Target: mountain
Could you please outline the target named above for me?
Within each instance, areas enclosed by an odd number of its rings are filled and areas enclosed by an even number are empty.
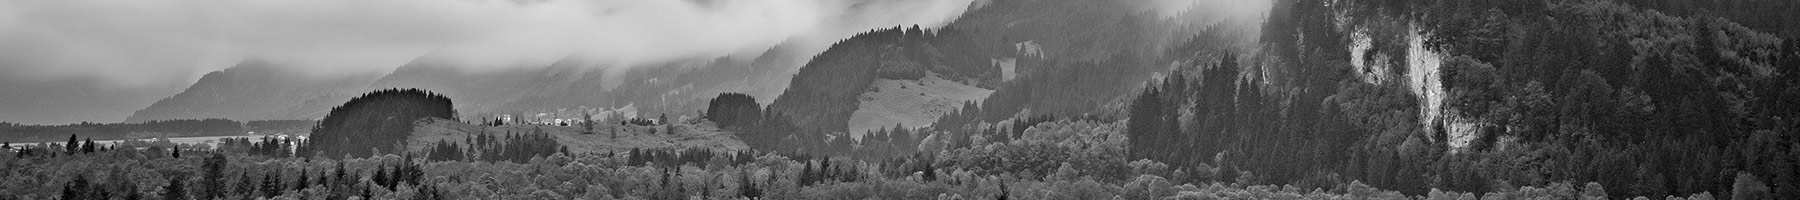
[[[759,53],[707,59],[695,59],[638,66],[605,66],[574,60],[566,60],[546,66],[513,66],[474,70],[441,64],[422,59],[406,64],[387,74],[371,74],[332,78],[314,78],[267,62],[248,61],[227,69],[207,74],[183,92],[159,101],[129,117],[129,121],[180,119],[225,118],[241,120],[286,119],[318,119],[330,108],[362,92],[392,88],[419,88],[438,92],[457,100],[457,108],[465,119],[473,120],[498,117],[502,115],[543,120],[579,118],[583,111],[591,113],[630,108],[649,115],[696,116],[693,111],[703,107],[707,99],[719,93],[736,92],[772,99],[787,83],[785,76],[791,74],[804,57],[794,48],[784,44]],[[611,71],[605,69],[614,67],[630,69]]]
[[[316,119],[323,116],[328,109],[347,100],[378,77],[371,75],[317,78],[286,70],[272,63],[250,60],[227,69],[206,74],[193,85],[174,96],[160,100],[146,108],[137,111],[126,119],[127,122],[141,122],[155,120],[222,118],[241,120],[298,119]]]
[[[328,107],[359,92],[391,88],[419,88],[438,92],[457,100],[463,119],[473,120],[506,117],[529,120],[575,119],[583,115],[631,107],[641,114],[698,117],[696,111],[714,94],[729,92],[743,93],[769,100],[770,109],[793,116],[800,125],[830,132],[852,132],[848,121],[855,119],[860,129],[898,124],[915,127],[928,126],[947,111],[960,110],[966,101],[982,106],[981,121],[996,122],[1020,113],[1075,115],[1106,113],[1096,109],[1120,99],[1170,62],[1162,57],[1169,43],[1186,40],[1197,27],[1180,17],[1163,17],[1134,2],[1053,1],[984,1],[971,6],[974,10],[943,28],[899,27],[877,30],[843,40],[815,55],[786,43],[765,51],[713,58],[696,58],[631,66],[620,66],[570,59],[543,66],[497,66],[475,67],[451,66],[423,58],[396,68],[392,73],[323,80],[305,79],[261,62],[250,62],[204,77],[186,91],[147,107],[130,117],[133,121],[193,118],[270,119],[311,119],[320,117]],[[906,100],[887,99],[893,94],[874,94],[871,85],[881,80],[909,82],[922,86],[927,75],[944,80],[929,83],[955,91]],[[931,107],[879,110],[885,106],[863,108],[862,102],[935,102]]]
[[[1163,55],[1176,45],[1187,40],[1204,28],[1184,14],[1170,17],[1161,16],[1137,2],[1048,0],[1044,1],[983,1],[975,3],[969,12],[942,28],[897,27],[877,30],[857,35],[833,45],[801,68],[785,91],[768,108],[791,117],[799,126],[826,133],[841,132],[857,135],[874,128],[891,126],[920,127],[935,126],[942,116],[952,114],[975,116],[941,128],[972,128],[960,126],[998,122],[1022,114],[1050,114],[1070,116],[1106,113],[1101,105],[1122,101],[1123,97],[1174,61]],[[895,89],[922,89],[898,87],[907,84],[930,87],[943,93],[917,92],[913,95],[894,95]],[[921,81],[928,74],[944,81]],[[982,110],[986,112],[964,113],[951,112],[960,110]],[[974,103],[980,108],[963,108],[966,103]]]
[[[926,30],[916,27],[908,29],[896,28],[877,30],[861,34],[833,45],[808,63],[794,76],[788,89],[769,105],[769,110],[788,114],[799,126],[826,132],[847,132],[849,121],[865,100],[861,98],[865,93],[877,92],[872,86],[879,80],[915,80],[942,75],[944,79],[970,85],[991,85],[1001,78],[1002,70],[980,51],[970,51],[974,46],[972,42],[962,41],[968,37],[957,30]]]

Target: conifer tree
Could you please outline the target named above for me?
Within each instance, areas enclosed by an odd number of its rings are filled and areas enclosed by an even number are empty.
[[[740,189],[739,187],[740,196],[749,199],[758,199],[761,197],[762,193],[760,189],[756,187],[755,183],[753,183],[747,170],[740,169],[740,181],[739,179]]]
[[[91,189],[88,180],[85,175],[78,175],[67,184],[66,183],[60,199],[98,199],[88,195]]]
[[[226,162],[226,158],[222,154],[216,153],[208,157],[203,162],[202,167],[205,171],[202,180],[203,189],[201,196],[197,199],[211,199],[223,197],[226,191],[223,168]]]
[[[252,195],[255,191],[258,185],[258,181],[250,176],[251,171],[247,168],[239,175],[241,175],[233,191],[233,194],[238,195]]]
[[[160,196],[166,200],[185,200],[187,197],[185,186],[185,176],[179,175],[168,178],[168,184],[163,187],[163,191]]]
[[[310,179],[308,172],[304,169],[302,169],[295,181],[294,188],[295,191],[300,191],[308,188],[310,185],[309,179]]]
[[[585,111],[583,113],[583,119],[582,123],[583,127],[583,134],[594,134],[593,128],[594,124],[592,118],[592,114]]]
[[[264,176],[259,189],[264,198],[272,198],[281,194],[284,189],[281,187],[280,180],[280,172],[270,172]]]
[[[96,152],[96,147],[90,137],[83,142],[81,149],[82,153],[92,153]]]
[[[384,187],[389,187],[387,183],[389,182],[389,178],[387,167],[383,165],[374,170],[376,171],[371,179],[373,182]]]
[[[78,152],[80,147],[79,146],[80,142],[74,134],[71,134],[68,140],[64,145],[65,149],[65,154],[69,154],[71,155]]]
[[[331,179],[333,180],[337,180],[344,183],[338,185],[348,185],[350,182],[346,178],[346,171],[345,166],[343,161],[338,161],[335,169],[334,174]]]

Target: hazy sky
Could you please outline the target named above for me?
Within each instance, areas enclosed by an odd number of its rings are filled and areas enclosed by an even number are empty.
[[[134,111],[180,91],[204,73],[223,69],[249,57],[288,65],[316,76],[385,72],[422,56],[471,68],[537,66],[566,58],[579,58],[621,66],[681,58],[708,57],[768,47],[784,41],[826,43],[873,28],[908,24],[941,25],[962,12],[970,0],[431,0],[0,0],[0,121],[27,123],[117,122]]]

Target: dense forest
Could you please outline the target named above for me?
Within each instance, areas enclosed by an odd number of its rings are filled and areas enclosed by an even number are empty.
[[[952,29],[927,30],[914,25],[910,28],[896,27],[865,32],[831,45],[827,50],[815,57],[795,74],[789,87],[771,103],[768,109],[788,114],[802,128],[809,131],[838,132],[848,131],[847,123],[851,114],[858,108],[858,97],[868,90],[875,79],[919,79],[930,73],[937,74],[951,80],[968,82],[978,86],[992,84],[1001,78],[1001,69],[991,63],[986,55],[975,49],[975,42],[969,41],[970,36],[960,30]]]
[[[1468,199],[1607,198],[1607,187],[1597,183],[1577,184],[1562,182],[1483,193],[1441,191],[1413,194],[1382,190],[1357,181],[1320,189],[1251,184],[1249,179],[1220,179],[1221,168],[1176,168],[1151,160],[1125,161],[1124,122],[1061,120],[1044,123],[1016,140],[944,151],[941,155],[917,155],[878,161],[867,161],[831,156],[788,155],[752,152],[723,152],[700,149],[633,149],[628,151],[575,153],[558,152],[522,160],[444,160],[392,154],[365,158],[290,157],[260,154],[258,148],[195,149],[187,146],[137,145],[83,146],[96,150],[65,151],[55,148],[31,155],[0,151],[1,181],[17,187],[0,187],[0,193],[20,199],[691,199],[858,199],[881,198],[916,199],[1141,199],[1163,198],[1186,199]],[[1704,193],[1678,196],[1682,199],[1721,199]],[[282,143],[272,138],[254,145]]]
[[[1322,186],[1355,180],[1412,194],[1438,189],[1475,192],[1508,190],[1519,185],[1541,185],[1559,181],[1596,182],[1607,186],[1612,198],[1702,193],[1728,194],[1745,179],[1766,181],[1777,199],[1800,197],[1796,124],[1793,114],[1800,96],[1797,43],[1710,15],[1673,16],[1624,4],[1601,1],[1544,2],[1536,1],[1411,1],[1334,3],[1300,0],[1279,2],[1264,30],[1265,51],[1251,54],[1279,61],[1243,64],[1232,59],[1180,69],[1139,92],[1129,109],[1133,158],[1149,158],[1177,165],[1221,167],[1246,172],[1258,183]],[[1408,68],[1423,68],[1405,59],[1388,59],[1381,56],[1425,56],[1409,49],[1409,35],[1422,35],[1424,47],[1442,56],[1439,74],[1408,74]],[[1443,82],[1442,111],[1420,109],[1432,103],[1406,76],[1435,76]],[[1351,48],[1359,39],[1373,46],[1359,58],[1349,52],[1321,50]]]
[[[334,108],[313,129],[309,138],[296,152],[301,157],[310,157],[315,154],[330,157],[352,156],[363,157],[401,152],[417,121],[431,117],[455,120],[457,116],[450,99],[439,94],[417,89],[388,89],[371,92],[352,99],[340,106]]]

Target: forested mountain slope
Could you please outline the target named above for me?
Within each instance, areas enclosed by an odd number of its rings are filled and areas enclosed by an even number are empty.
[[[979,86],[990,85],[1000,79],[1001,71],[998,66],[991,63],[984,53],[977,51],[965,33],[957,30],[927,30],[915,26],[905,29],[898,27],[867,32],[835,44],[805,65],[793,78],[788,89],[770,104],[768,110],[790,115],[798,125],[807,129],[826,132],[846,132],[850,115],[858,109],[862,94],[871,91],[870,86],[879,79],[916,80],[930,74],[966,84]]]
[[[1261,49],[1239,59],[1181,68],[1139,93],[1128,109],[1132,156],[1191,166],[1216,166],[1245,173],[1226,177],[1259,182],[1333,186],[1352,179],[1407,193],[1422,193],[1432,188],[1460,191],[1484,191],[1562,181],[1599,182],[1615,198],[1699,193],[1726,194],[1746,180],[1766,180],[1778,198],[1800,196],[1796,144],[1797,72],[1796,43],[1719,17],[1665,15],[1660,12],[1607,1],[1544,2],[1538,1],[1339,1],[1279,0],[1263,30]],[[1464,144],[1450,142],[1457,136],[1470,137]]]
[[[1052,114],[1067,116],[1104,113],[1100,105],[1117,101],[1155,73],[1171,66],[1172,60],[1165,57],[1168,50],[1217,22],[1191,19],[1203,13],[1184,14],[1171,17],[1162,16],[1136,1],[1001,0],[977,2],[969,12],[943,28],[877,30],[839,42],[804,66],[784,93],[770,105],[771,109],[793,117],[800,127],[828,132],[861,131],[847,129],[844,121],[860,105],[856,98],[871,90],[868,85],[879,79],[910,80],[920,76],[891,73],[908,71],[916,65],[951,80],[996,90],[983,101],[973,101],[977,107],[954,109],[983,111],[958,114],[981,117],[955,120],[959,124],[976,124],[963,121],[997,122],[1017,115]],[[907,127],[921,127],[935,124],[902,124]]]

